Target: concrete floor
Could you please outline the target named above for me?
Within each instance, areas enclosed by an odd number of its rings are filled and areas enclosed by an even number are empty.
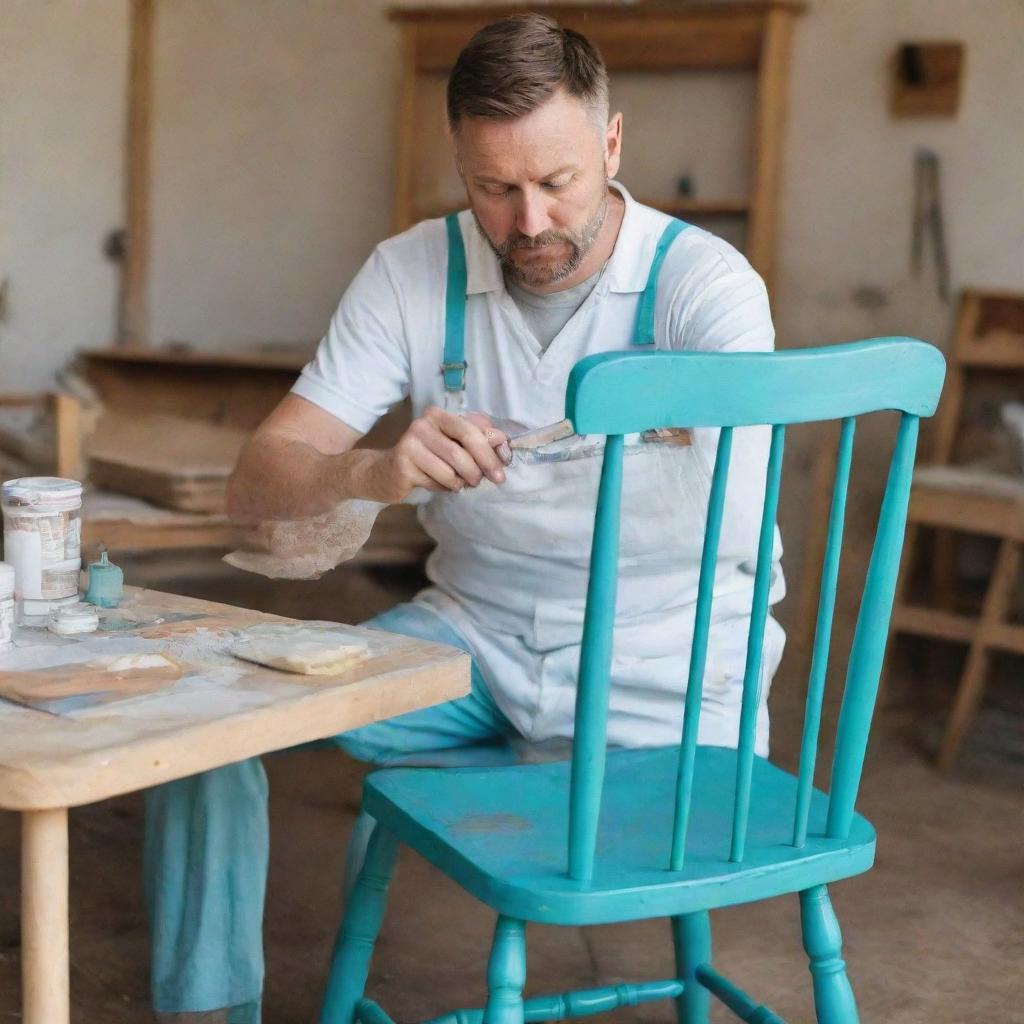
[[[897,702],[878,721],[859,806],[880,832],[878,862],[873,872],[837,885],[832,895],[844,929],[846,957],[865,1024],[1024,1024],[1024,817],[1021,798],[1024,775],[1019,707],[989,706],[955,774],[941,777],[926,760],[924,751],[940,718],[935,714]],[[307,1024],[314,1019],[338,912],[343,851],[357,805],[362,769],[339,753],[305,752],[268,758],[273,842],[265,935],[268,964],[265,1024]],[[146,993],[147,953],[140,880],[141,798],[130,796],[73,811],[71,821],[73,1021],[123,1024],[149,1021]],[[483,1004],[483,970],[494,916],[424,863],[409,854],[401,859],[369,989],[399,1022],[422,1019],[446,1009]],[[792,1024],[812,1021],[809,978],[800,942],[796,899],[790,898],[714,914],[716,964]],[[671,945],[664,921],[586,929],[530,928],[529,992],[540,992],[670,975]],[[173,589],[308,616],[356,620],[385,607],[412,585],[410,580],[350,577],[331,582],[253,588],[251,578],[189,579]],[[0,814],[0,1022],[19,1020],[18,887],[18,822],[13,814]],[[773,697],[773,757],[790,766],[795,749],[792,709],[802,701],[799,687],[781,679]],[[617,1016],[629,1022],[672,1021],[671,1005],[655,1004]],[[733,1018],[716,1010],[715,1022]]]

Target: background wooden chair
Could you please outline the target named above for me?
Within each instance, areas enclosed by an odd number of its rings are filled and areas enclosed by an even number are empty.
[[[1018,457],[992,451],[992,418],[999,401],[1012,397],[1024,400],[1024,295],[968,290],[962,296],[951,353],[948,382],[935,421],[934,443],[926,463],[915,472],[909,510],[905,561],[892,618],[892,637],[903,634],[966,644],[969,650],[960,676],[953,707],[938,748],[937,762],[944,769],[951,768],[982,699],[993,652],[999,650],[1024,654],[1024,626],[1011,622],[1024,538],[1024,469]],[[958,534],[980,535],[997,541],[995,562],[980,602],[964,587],[957,568]],[[929,586],[920,598],[910,596],[916,559],[926,553]],[[930,549],[922,545],[924,527],[934,531]]]
[[[391,1024],[385,1012],[363,994],[398,846],[408,845],[498,913],[487,976],[489,994],[485,1010],[459,1010],[430,1024],[507,1024],[577,1017],[663,998],[676,999],[681,1024],[707,1024],[711,994],[749,1024],[784,1024],[711,965],[710,909],[797,892],[819,1024],[855,1024],[857,1013],[826,884],[867,870],[874,860],[873,826],[854,811],[883,656],[900,557],[920,417],[935,411],[945,366],[936,348],[903,338],[822,349],[769,354],[619,353],[585,358],[571,374],[566,409],[578,433],[608,435],[598,498],[570,762],[486,768],[380,770],[365,780],[364,807],[378,822],[339,934],[320,1024]],[[709,502],[680,747],[605,751],[615,613],[624,434],[680,423],[721,428]],[[786,423],[842,419],[798,775],[786,773],[753,753]],[[716,562],[734,426],[773,424],[752,605],[737,749],[697,745]],[[828,795],[813,787],[856,416],[882,409],[899,409],[901,416],[850,655]],[[580,926],[656,917],[670,918],[678,968],[674,977],[525,999],[525,922]]]

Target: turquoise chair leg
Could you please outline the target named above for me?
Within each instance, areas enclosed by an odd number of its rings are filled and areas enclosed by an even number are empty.
[[[361,808],[355,820],[350,837],[344,869],[342,911],[343,915],[348,905],[353,891],[366,859],[368,846],[376,825],[376,820]]]
[[[708,912],[698,912],[671,918],[671,924],[675,949],[676,975],[686,986],[683,995],[676,1000],[678,1024],[708,1024],[710,1008],[710,994],[696,978],[696,969],[701,963],[711,964],[711,931],[710,918]]]
[[[831,904],[826,886],[822,885],[800,892],[801,922],[804,947],[809,957],[813,984],[817,1024],[858,1024],[859,1019],[855,1001],[842,956],[841,935],[839,924]]]
[[[525,926],[522,921],[500,916],[497,922],[487,973],[488,995],[484,1016],[484,1024],[524,1024],[524,1004],[522,994],[526,978]]]
[[[398,852],[398,842],[392,834],[377,825],[370,839],[365,861],[345,910],[342,926],[334,949],[327,987],[318,1024],[352,1024],[356,1005],[363,996],[374,946],[384,914],[388,887]]]

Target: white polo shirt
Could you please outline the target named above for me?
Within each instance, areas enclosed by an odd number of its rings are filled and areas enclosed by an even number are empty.
[[[498,704],[527,739],[571,735],[573,679],[586,582],[586,560],[593,515],[593,493],[586,492],[570,508],[536,509],[536,530],[528,518],[499,515],[479,527],[446,499],[429,501],[420,517],[437,544],[426,569],[434,587],[418,598],[434,606],[468,640]],[[625,212],[613,252],[590,295],[545,350],[536,340],[506,289],[500,265],[469,210],[459,216],[467,260],[465,356],[467,362],[465,408],[536,427],[563,419],[566,378],[577,361],[591,353],[630,349],[639,299],[646,285],[655,248],[670,217],[634,201],[623,185],[612,183],[625,200]],[[348,288],[313,361],[303,371],[293,391],[364,433],[395,403],[409,395],[416,415],[446,399],[441,375],[448,251],[445,222],[428,220],[380,244]],[[760,277],[729,243],[692,225],[675,239],[662,264],[655,310],[655,343],[660,350],[771,351],[775,339],[766,292]],[[722,708],[718,727],[701,728],[701,742],[734,742],[745,644],[768,445],[767,429],[745,428],[735,432],[716,587],[709,676],[718,678]],[[682,522],[671,538],[673,565],[653,583],[650,576],[620,579],[619,609],[626,618],[616,633],[616,655],[646,680],[653,669],[648,654],[665,646],[651,631],[673,630],[684,642],[692,617],[703,530]],[[614,678],[609,740],[624,745],[676,742],[688,651],[659,668],[653,690],[625,677],[617,712]],[[696,430],[694,439],[695,481],[703,487],[713,467],[717,430]],[[763,669],[769,679],[782,653],[782,630],[770,619]],[[690,520],[702,517],[704,494],[693,494],[680,510]],[[546,661],[563,665],[559,679],[544,681]],[[784,584],[779,570],[772,586],[772,601],[782,598]],[[759,749],[767,750],[767,715],[759,727]],[[625,554],[628,558],[629,514],[624,506]],[[648,533],[670,528],[670,524],[643,524]],[[501,492],[514,504],[515,484]],[[495,487],[486,481],[476,490],[482,494]]]

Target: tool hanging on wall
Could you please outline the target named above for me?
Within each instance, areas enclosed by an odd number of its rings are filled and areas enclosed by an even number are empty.
[[[943,301],[949,301],[949,267],[941,204],[940,181],[940,162],[938,154],[929,149],[919,149],[915,158],[914,181],[914,212],[911,257],[912,269],[915,277],[919,277],[924,257],[925,233],[929,231],[936,272],[938,293]]]

